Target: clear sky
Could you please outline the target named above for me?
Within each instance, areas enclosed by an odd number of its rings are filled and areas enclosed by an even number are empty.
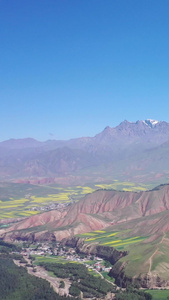
[[[148,118],[169,121],[169,0],[44,0],[0,0],[0,133],[0,140],[15,138],[33,137],[39,140],[56,139],[66,139],[84,136],[93,136],[103,130],[107,125],[114,127],[124,120],[134,121]]]

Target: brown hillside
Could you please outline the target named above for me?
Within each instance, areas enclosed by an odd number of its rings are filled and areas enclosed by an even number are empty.
[[[100,190],[86,196],[77,203],[70,206],[64,211],[62,212],[55,210],[33,216],[14,225],[6,230],[5,233],[9,236],[19,230],[24,230],[26,235],[29,228],[29,234],[32,227],[32,232],[39,235],[40,232],[45,230],[45,235],[47,231],[56,237],[55,238],[60,240],[63,238],[79,233],[105,228],[111,225],[117,226],[119,224],[128,224],[129,221],[138,220],[135,230],[139,231],[140,226],[149,228],[150,225],[154,225],[152,230],[151,226],[150,227],[149,231],[154,234],[160,232],[169,231],[169,225],[166,217],[165,222],[162,217],[162,221],[159,222],[160,215],[157,215],[162,212],[168,211],[169,207],[169,185],[164,185],[154,190],[146,192],[124,192]],[[150,216],[158,216],[157,221],[147,218]],[[41,238],[44,237],[42,233]]]

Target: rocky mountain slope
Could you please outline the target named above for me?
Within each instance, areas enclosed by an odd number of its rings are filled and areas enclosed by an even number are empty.
[[[95,181],[99,177],[105,180],[113,177],[119,179],[127,179],[135,181],[159,181],[156,179],[161,178],[161,182],[166,180],[169,175],[169,164],[168,160],[169,146],[169,123],[163,121],[161,122],[149,119],[144,121],[131,122],[125,121],[115,128],[107,127],[100,133],[93,137],[85,137],[64,141],[59,141],[51,140],[44,142],[39,142],[30,138],[17,140],[13,139],[6,141],[0,143],[0,180],[17,180],[25,178],[24,180],[40,178],[56,178],[60,176],[75,178],[80,177],[87,181]]]

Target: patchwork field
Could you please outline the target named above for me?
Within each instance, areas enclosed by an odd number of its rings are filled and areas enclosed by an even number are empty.
[[[107,231],[93,231],[95,232],[85,233],[77,236],[85,238],[85,243],[97,243],[101,245],[106,246],[113,247],[119,250],[126,249],[132,244],[135,244],[140,242],[146,239],[146,237],[142,237],[138,236],[134,237],[127,237],[127,233],[130,231],[113,232]]]
[[[109,227],[106,231],[97,231],[89,233],[82,234],[77,236],[85,238],[85,243],[92,244],[96,243],[100,245],[112,247],[118,250],[127,251],[128,255],[121,258],[119,263],[120,264],[114,267],[117,271],[121,264],[126,264],[125,269],[125,273],[127,277],[140,276],[138,275],[144,273],[155,274],[162,273],[162,278],[168,280],[168,275],[169,263],[168,252],[169,240],[166,234],[164,234],[151,241],[153,242],[148,242],[150,237],[146,236],[132,236],[132,230],[122,230],[115,232],[111,231]],[[160,294],[159,298],[158,298],[154,292],[153,299],[161,299],[166,299],[165,295],[169,296],[169,290],[167,295],[165,292]]]
[[[70,263],[75,264],[82,264],[82,263],[75,261],[68,260],[63,257],[57,256],[59,257],[50,257],[38,256],[34,256],[35,259],[34,264],[37,265],[38,265],[43,262],[44,263],[48,263],[53,264],[57,263],[58,265],[58,263],[63,265],[64,264]],[[89,271],[90,275],[92,275],[96,277],[100,277],[100,274],[99,274],[93,270],[89,268],[88,267],[88,273]],[[88,261],[87,263],[89,263]]]
[[[125,191],[132,191],[136,192],[140,191],[144,191],[152,187],[149,184],[149,186],[145,184],[136,185],[135,183],[129,182],[119,182],[118,180],[114,180],[113,183],[109,184],[96,184],[95,186],[101,189],[111,189]]]
[[[146,190],[150,188],[150,186],[143,184],[137,184],[130,182],[120,182],[115,180],[108,184],[99,183],[95,184],[91,184],[84,186],[69,186],[65,187],[56,185],[44,186],[46,185],[39,185],[7,183],[0,183],[0,219],[13,218],[25,217],[40,213],[45,210],[46,210],[45,206],[52,206],[46,209],[52,209],[57,208],[51,205],[71,203],[77,201],[83,197],[87,194],[99,189],[111,189],[127,191],[141,191]]]
[[[50,257],[46,256],[34,256],[35,259],[34,264],[38,265],[42,262],[51,263],[60,263],[64,264],[68,262],[68,261],[63,258],[59,256],[58,257],[48,256]]]
[[[66,187],[66,188],[58,186],[39,186],[28,184],[15,184],[9,183],[7,184],[0,184],[0,219],[12,218],[25,217],[40,213],[45,210],[48,210],[56,208],[57,204],[61,204],[70,203],[77,201],[86,194],[95,191],[90,187],[86,187],[88,186],[83,187],[79,186],[71,187]],[[56,206],[51,206],[54,204]]]

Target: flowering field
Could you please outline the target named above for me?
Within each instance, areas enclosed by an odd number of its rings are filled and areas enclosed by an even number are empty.
[[[72,203],[78,201],[87,194],[99,189],[113,189],[129,191],[139,191],[148,189],[148,186],[141,184],[137,184],[130,182],[120,182],[114,179],[111,184],[103,183],[97,183],[89,185],[83,186],[69,186],[65,187],[56,185],[52,185],[46,186],[39,185],[23,184],[7,183],[0,186],[0,219],[11,218],[15,218],[29,216],[36,214],[43,211],[43,206],[49,206],[53,204],[61,204]]]
[[[84,233],[78,236],[85,238],[85,243],[99,243],[100,245],[112,247],[119,249],[123,249],[127,247],[128,245],[138,243],[144,240],[145,240],[146,237],[134,236],[136,237],[127,237],[127,233],[129,233],[129,231],[116,232],[102,231],[93,231],[95,232]]]

